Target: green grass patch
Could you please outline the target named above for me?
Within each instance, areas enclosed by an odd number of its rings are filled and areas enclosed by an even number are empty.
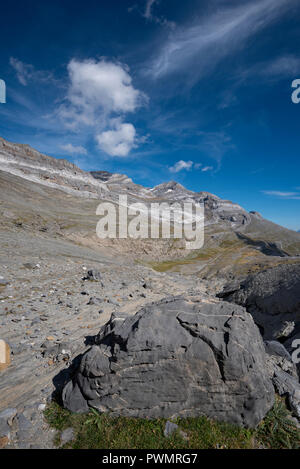
[[[75,439],[63,447],[67,449],[249,449],[262,448],[283,449],[287,448],[300,449],[300,432],[288,418],[289,414],[282,399],[278,399],[272,409],[257,429],[246,429],[224,423],[217,422],[204,417],[171,420],[179,425],[180,430],[167,439],[164,435],[166,419],[157,419],[151,420],[120,417],[114,418],[106,414],[100,415],[97,411],[93,410],[87,414],[74,414],[62,408],[56,403],[50,403],[45,412],[45,418],[49,425],[57,430],[55,445],[60,446],[60,436],[63,430],[72,427],[75,433]]]

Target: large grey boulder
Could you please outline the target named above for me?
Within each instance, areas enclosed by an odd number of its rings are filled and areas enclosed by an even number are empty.
[[[63,389],[63,402],[65,407],[74,412],[86,412],[90,406],[102,412],[108,412],[115,416],[120,415],[145,418],[168,418],[206,415],[212,418],[248,427],[254,427],[261,421],[274,402],[274,390],[266,368],[266,357],[263,342],[258,329],[251,316],[241,307],[209,298],[191,297],[174,297],[145,307],[133,316],[129,317],[112,315],[111,319],[101,330],[94,346],[83,356],[79,369],[72,380]]]
[[[295,264],[283,264],[248,277],[238,285],[236,284],[228,284],[218,296],[223,299],[244,306],[253,316],[256,323],[260,326],[266,340],[272,340],[274,339],[283,341],[295,333],[300,324],[300,263]]]

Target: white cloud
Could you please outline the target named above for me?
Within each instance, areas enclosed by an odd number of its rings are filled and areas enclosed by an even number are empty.
[[[202,163],[194,163],[194,162],[190,160],[188,161],[180,160],[173,165],[175,166],[169,167],[169,171],[173,173],[177,173],[183,170],[185,170],[190,171],[192,168],[196,170],[200,170],[200,168],[202,172],[206,172],[211,171],[215,168],[212,166],[205,166],[203,167]]]
[[[69,62],[68,68],[70,84],[66,99],[67,103],[62,105],[59,110],[59,114],[68,126],[75,127],[79,124],[92,125],[99,123],[100,119],[105,119],[113,113],[121,113],[134,112],[140,105],[144,104],[147,98],[143,93],[133,87],[132,80],[127,67],[123,65],[103,60],[98,61],[92,60],[79,61],[74,59]]]
[[[148,73],[156,78],[184,69],[190,71],[189,63],[192,63],[197,66],[197,74],[205,74],[221,59],[243,46],[246,40],[278,18],[287,9],[297,0],[251,0],[246,3],[242,2],[237,6],[220,9],[215,13],[199,22],[177,30],[169,36],[158,55],[150,65]]]
[[[96,139],[101,150],[111,156],[126,157],[130,153],[131,149],[136,146],[136,131],[133,125],[129,123],[116,122],[113,130],[108,130],[103,132],[96,136]]]
[[[205,152],[209,156],[216,161],[218,165],[217,169],[220,169],[222,160],[224,156],[227,152],[236,149],[230,137],[225,131],[207,132],[199,131],[198,134],[201,138],[201,141],[198,146],[198,149]]]
[[[261,73],[265,75],[273,77],[284,76],[292,76],[298,74],[300,70],[300,58],[290,55],[285,55],[287,56],[282,56],[270,62],[263,67]]]
[[[278,190],[272,191],[265,191],[267,190],[263,191],[262,192],[267,195],[272,196],[283,199],[292,200],[300,200],[300,193],[296,192],[290,192],[276,191]]]
[[[157,0],[147,0],[146,3],[145,12],[144,14],[145,18],[150,19],[152,16],[152,7]]]
[[[150,21],[154,22],[163,26],[166,26],[172,29],[175,28],[176,24],[174,22],[170,21],[165,18],[161,16],[158,16],[153,13],[153,7],[160,2],[157,0],[146,0],[145,10],[143,14],[144,18],[145,18]]]
[[[142,102],[143,94],[132,86],[132,80],[125,66],[102,60],[98,62],[91,60],[81,62],[72,59],[68,66],[69,75],[71,80],[71,85],[68,96],[71,103],[76,106],[87,106],[100,107],[105,110],[117,112],[133,112]]]
[[[24,64],[20,61],[19,60],[12,57],[10,59],[10,64],[15,70],[17,74],[17,77],[19,81],[23,86],[27,86],[27,81],[29,77],[30,73],[29,65]]]
[[[214,168],[211,166],[206,166],[204,167],[203,167],[201,171],[204,172],[212,171]]]
[[[24,63],[16,58],[11,57],[9,62],[16,72],[18,80],[23,86],[27,86],[31,81],[37,81],[44,82],[55,81],[53,76],[51,72],[36,70],[33,65]]]
[[[72,155],[87,155],[87,150],[82,146],[74,146],[73,144],[69,143],[70,144],[61,145],[61,147],[60,148],[66,152]]]
[[[240,78],[246,80],[252,76],[256,77],[258,76],[262,77],[266,79],[277,79],[292,78],[298,75],[300,71],[300,58],[296,57],[292,55],[285,55],[274,59],[267,62],[262,62],[257,64],[251,68],[242,72]]]
[[[142,136],[140,139],[136,138],[136,131],[133,125],[128,123],[122,123],[126,113],[132,113],[147,102],[147,96],[133,86],[131,77],[127,66],[102,59],[98,61],[91,60],[79,61],[74,59],[69,62],[68,69],[70,83],[65,102],[58,108],[58,115],[67,127],[74,130],[83,125],[92,128],[100,149],[112,156],[127,156],[132,148],[142,141]]]
[[[181,160],[177,162],[176,161],[175,165],[169,168],[170,172],[175,173],[177,173],[183,170],[191,170],[194,164],[193,161],[185,161]]]

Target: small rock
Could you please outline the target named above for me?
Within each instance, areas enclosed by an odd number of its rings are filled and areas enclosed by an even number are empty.
[[[89,270],[86,275],[83,279],[84,280],[88,280],[92,281],[101,282],[102,278],[101,273],[99,271],[93,270]]]
[[[14,418],[17,414],[17,409],[15,408],[8,408],[1,412],[0,413],[0,420],[4,420],[11,426]]]
[[[38,410],[41,412],[43,412],[46,408],[46,404],[41,404],[38,406]]]
[[[1,419],[0,422],[0,437],[10,437],[10,428],[6,420],[5,419]]]
[[[61,435],[61,444],[64,445],[68,443],[74,439],[74,432],[73,428],[69,428],[65,430],[64,430]]]
[[[24,263],[23,266],[28,269],[35,269],[36,267],[36,265],[31,263]]]
[[[165,426],[164,435],[166,437],[168,437],[172,435],[172,434],[178,430],[178,425],[173,423],[169,421],[167,421]]]
[[[293,321],[285,321],[283,324],[281,329],[275,334],[275,338],[278,339],[284,339],[290,336],[293,332],[295,328],[295,322]]]
[[[103,300],[99,298],[91,297],[88,303],[86,304],[89,305],[97,305],[103,303]]]

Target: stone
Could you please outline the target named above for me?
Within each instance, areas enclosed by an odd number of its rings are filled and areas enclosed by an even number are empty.
[[[287,339],[290,335],[294,333],[295,324],[299,323],[300,315],[300,263],[296,264],[283,264],[258,273],[249,275],[245,280],[238,284],[228,284],[218,296],[224,300],[244,306],[252,315],[264,336],[265,340],[282,339]]]
[[[9,366],[11,362],[10,353],[10,348],[8,344],[3,340],[0,340],[0,372],[6,370],[8,366]]]
[[[178,430],[178,425],[172,422],[168,421],[167,421],[165,426],[164,435],[165,437],[169,437],[170,436]]]
[[[98,282],[102,280],[102,277],[100,272],[96,270],[88,270],[87,273],[86,277],[84,277],[84,280],[89,280]]]
[[[265,341],[265,347],[267,354],[267,367],[269,371],[270,376],[272,379],[278,367],[279,368],[284,371],[297,378],[297,369],[295,364],[293,363],[292,358],[288,351],[286,349],[284,345],[279,342],[275,341]]]
[[[73,428],[68,428],[62,432],[61,437],[61,444],[62,446],[68,443],[74,439],[74,432]]]
[[[273,355],[277,355],[290,361],[291,363],[292,359],[291,356],[284,346],[284,345],[277,341],[266,341],[265,343],[265,347],[268,354]]]
[[[64,407],[74,412],[87,412],[90,407],[115,416],[121,415],[130,417],[155,418],[195,417],[205,415],[210,418],[247,427],[255,427],[272,407],[274,402],[274,389],[266,367],[266,354],[261,336],[252,318],[244,308],[208,297],[172,297],[144,307],[132,317],[121,313],[113,314],[96,338],[95,343],[82,357],[79,368],[64,388],[62,396]]]
[[[18,417],[18,436],[20,440],[24,440],[28,437],[29,433],[33,430],[33,425],[31,421],[23,414],[20,414]]]
[[[0,287],[4,287],[8,285],[9,283],[7,280],[2,277],[0,277]]]
[[[290,407],[293,412],[294,416],[300,420],[300,384],[298,378],[296,378],[278,368],[274,371],[273,382],[276,390],[280,396],[286,396],[288,399]]]
[[[10,437],[10,427],[5,419],[0,419],[0,437]]]
[[[284,321],[282,325],[281,329],[278,330],[274,335],[276,339],[281,340],[279,339],[284,339],[290,336],[291,336],[295,329],[296,325],[294,321]]]
[[[103,299],[95,297],[92,297],[88,300],[90,301],[86,304],[89,305],[99,305],[103,303]]]
[[[3,420],[10,426],[11,426],[14,418],[17,414],[17,409],[15,408],[8,408],[1,412],[0,413],[0,421]]]

